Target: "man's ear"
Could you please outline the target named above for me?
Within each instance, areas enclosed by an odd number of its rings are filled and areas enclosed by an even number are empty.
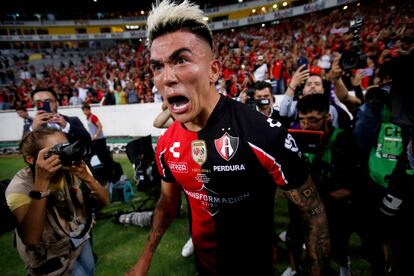
[[[211,83],[215,84],[219,78],[221,74],[222,69],[222,65],[220,61],[218,60],[212,60],[210,64],[210,83]]]
[[[332,116],[330,112],[329,111],[326,115],[326,118],[328,122],[332,122]]]

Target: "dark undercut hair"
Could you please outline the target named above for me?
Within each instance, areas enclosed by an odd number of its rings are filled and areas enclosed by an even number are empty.
[[[313,111],[317,111],[320,113],[325,113],[325,114],[329,112],[329,99],[323,94],[312,94],[303,97],[298,101],[297,105],[297,109],[299,113],[305,114],[309,113]]]

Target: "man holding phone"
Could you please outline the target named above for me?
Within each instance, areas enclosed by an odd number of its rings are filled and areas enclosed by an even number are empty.
[[[90,140],[91,138],[88,132],[83,125],[79,118],[75,117],[66,116],[58,113],[58,101],[56,93],[52,89],[48,88],[41,89],[37,89],[32,92],[32,98],[37,108],[37,111],[32,124],[30,130],[31,131],[35,130],[41,127],[48,127],[58,129],[67,134],[70,142],[73,142],[80,139],[85,139]]]

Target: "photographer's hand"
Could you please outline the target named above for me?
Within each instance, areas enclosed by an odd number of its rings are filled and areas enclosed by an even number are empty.
[[[39,151],[36,162],[35,167],[35,190],[46,191],[48,188],[50,180],[55,174],[62,166],[58,155],[49,153],[50,146]]]
[[[85,162],[81,161],[79,164],[68,167],[66,166],[62,167],[63,169],[76,176],[85,183],[90,191],[91,195],[98,200],[105,206],[109,204],[109,197],[107,192],[101,185],[94,177],[88,168]]]

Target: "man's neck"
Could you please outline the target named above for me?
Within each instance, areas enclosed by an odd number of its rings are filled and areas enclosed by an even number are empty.
[[[214,92],[214,96],[213,94],[210,99],[206,102],[205,106],[202,110],[198,116],[191,121],[184,123],[185,128],[191,131],[197,132],[204,128],[207,124],[208,120],[210,117],[214,109],[218,103],[220,98],[220,94],[216,92]]]

